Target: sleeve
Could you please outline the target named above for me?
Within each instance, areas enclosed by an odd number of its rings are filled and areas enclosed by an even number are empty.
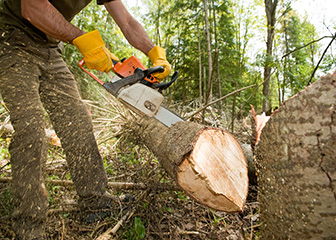
[[[97,4],[99,5],[103,5],[104,3],[113,1],[115,0],[97,0]]]

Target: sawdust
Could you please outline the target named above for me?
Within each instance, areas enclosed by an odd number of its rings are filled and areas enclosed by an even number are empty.
[[[256,190],[250,187],[250,192],[243,212],[232,214],[212,210],[197,203],[180,191],[175,191],[170,188],[166,190],[158,190],[157,183],[170,185],[175,184],[162,169],[153,155],[144,147],[126,142],[118,142],[118,138],[102,136],[102,142],[97,130],[99,147],[104,160],[104,165],[110,182],[126,182],[147,184],[147,188],[143,190],[108,190],[117,195],[131,193],[135,196],[136,201],[129,208],[135,211],[122,225],[111,239],[204,239],[226,239],[230,240],[251,239],[258,239],[259,223],[259,205],[256,199]],[[96,239],[109,229],[113,228],[126,214],[128,210],[117,210],[112,216],[94,224],[84,224],[78,219],[77,196],[73,187],[69,187],[46,184],[49,197],[49,211],[46,230],[48,239]],[[16,239],[11,225],[11,214],[13,210],[10,183],[0,183],[0,239]],[[50,145],[47,166],[47,179],[67,180],[71,179],[62,148]],[[10,171],[9,156],[5,154],[1,161],[0,171],[1,177],[11,177]],[[2,141],[0,145],[5,150],[8,146],[8,141]],[[242,136],[246,133],[235,133]]]
[[[258,229],[258,211],[259,207],[253,192],[250,193],[249,199],[242,213],[230,214],[211,210],[189,199],[183,192],[173,191],[154,191],[149,184],[147,190],[121,191],[114,192],[115,194],[128,193],[134,194],[137,200],[132,207],[135,211],[134,215],[117,231],[115,239],[136,239],[137,235],[134,222],[136,217],[141,219],[147,236],[143,239],[246,239],[255,239],[255,233]],[[77,215],[76,194],[73,188],[68,188],[60,186],[47,185],[49,196],[49,213],[46,231],[49,239],[94,239],[116,224],[126,212],[118,212],[112,217],[91,225],[84,224],[79,221]],[[101,147],[110,181],[146,183],[167,183],[171,181],[162,170],[155,158],[144,149],[136,146],[126,149],[108,152],[108,147]],[[14,235],[11,227],[10,216],[12,209],[9,183],[0,183],[1,202],[0,207],[0,239],[13,239]],[[62,152],[53,146],[50,156],[47,173],[49,177],[67,180],[69,176],[65,160],[61,158]],[[1,175],[10,175],[9,168],[4,168]]]

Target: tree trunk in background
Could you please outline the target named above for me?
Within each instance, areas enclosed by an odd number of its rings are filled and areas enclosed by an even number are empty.
[[[214,0],[211,0],[211,4],[213,17],[213,27],[214,31],[215,47],[215,53],[214,60],[215,62],[213,68],[213,72],[215,72],[215,66],[216,68],[216,79],[218,86],[218,98],[221,98],[222,96],[222,86],[220,78],[220,68],[218,52],[219,52],[218,47],[218,41],[217,26],[216,17],[217,19],[215,5]],[[219,113],[222,114],[223,108],[223,106],[222,101],[219,101],[218,105]]]
[[[155,28],[156,28],[155,40],[155,44],[161,46],[162,46],[160,32],[160,26],[161,12],[162,4],[161,6],[161,1],[159,0],[158,2],[157,17],[155,22],[156,24]]]
[[[213,71],[212,54],[211,43],[211,36],[209,24],[208,15],[208,2],[207,0],[203,0],[204,6],[205,20],[205,24],[207,41],[207,45],[208,63],[208,88],[207,95],[205,101],[205,105],[210,102],[211,102],[212,99],[213,83],[212,75]]]
[[[199,64],[199,96],[200,108],[203,104],[203,99],[202,82],[202,59],[201,42],[201,36],[199,27],[197,24],[198,36],[198,54],[199,60],[198,58]]]
[[[267,20],[267,30],[266,51],[266,59],[264,71],[264,80],[266,80],[263,85],[263,94],[265,98],[263,101],[263,112],[268,112],[270,108],[270,104],[269,100],[270,94],[270,78],[272,67],[270,66],[272,59],[274,32],[274,28],[276,21],[276,9],[278,2],[278,0],[264,0],[265,4],[265,8]]]
[[[285,52],[286,56],[285,57],[283,61],[283,66],[284,70],[283,77],[282,88],[280,84],[279,87],[281,89],[279,92],[279,107],[285,99],[285,92],[288,81],[290,83],[288,73],[291,72],[290,67],[289,60],[289,56],[287,56],[288,53],[289,55],[289,38],[288,34],[287,23],[285,19],[284,21],[284,27],[285,45]],[[281,91],[281,95],[280,93]]]
[[[225,131],[217,128],[208,127],[198,124],[190,122],[179,122],[168,128],[157,121],[153,119],[144,118],[134,129],[136,134],[141,140],[154,154],[158,159],[161,165],[166,171],[187,194],[200,203],[217,210],[232,212],[242,211],[247,196],[248,188],[247,163],[241,147],[237,141],[232,135]]]
[[[257,150],[256,166],[258,174],[259,196],[262,226],[261,227],[261,239],[335,239],[336,233],[335,223],[336,209],[336,71],[333,77],[329,74],[285,102],[271,117],[262,131],[261,138]]]
[[[234,133],[234,123],[236,118],[236,114],[235,112],[236,106],[237,94],[234,94],[234,96],[232,106],[231,117],[232,115],[231,120],[231,132]],[[236,81],[235,84],[235,92],[237,89],[238,84]]]

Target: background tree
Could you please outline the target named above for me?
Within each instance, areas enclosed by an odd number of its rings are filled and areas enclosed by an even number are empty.
[[[316,65],[320,46],[318,43],[312,43],[304,48],[300,48],[315,39],[317,39],[317,35],[315,27],[310,23],[305,20],[301,21],[295,11],[291,11],[281,22],[281,29],[280,50],[277,54],[279,55],[283,54],[283,56],[280,60],[282,63],[281,75],[279,82],[279,105],[284,101],[286,96],[291,96],[295,94],[306,86],[308,80]]]
[[[265,9],[267,20],[267,29],[266,50],[266,58],[264,72],[264,81],[265,81],[263,85],[263,94],[265,98],[263,101],[263,111],[266,112],[270,109],[269,99],[270,93],[270,80],[272,67],[271,67],[273,51],[273,43],[275,30],[276,18],[276,9],[278,4],[278,0],[265,0]]]
[[[228,0],[194,0],[185,2],[181,1],[153,0],[139,0],[139,6],[131,9],[135,17],[143,24],[153,41],[166,49],[168,60],[172,63],[173,69],[178,70],[180,74],[179,81],[166,91],[166,99],[168,104],[179,103],[181,112],[183,108],[196,109],[204,105],[210,92],[213,99],[217,99],[224,95],[242,87],[254,84],[259,85],[264,81],[263,88],[251,89],[236,94],[212,106],[214,113],[224,121],[228,128],[234,131],[234,120],[238,117],[246,115],[249,110],[249,104],[254,105],[257,110],[265,107],[265,101],[270,105],[279,105],[288,97],[294,94],[306,85],[306,80],[320,55],[321,50],[318,43],[305,46],[310,40],[319,38],[313,25],[290,9],[290,1],[259,1],[247,2],[243,0],[239,2]],[[112,19],[106,13],[104,8],[92,3],[73,20],[74,24],[88,31],[98,28],[111,51],[121,58],[136,55],[149,68],[151,64],[146,56],[129,45]],[[83,98],[97,98],[91,85],[92,80],[88,80],[87,76],[78,69],[77,63],[82,56],[70,45],[66,45],[65,57],[72,70],[78,76]],[[267,48],[265,57],[255,58],[256,55],[264,56],[262,50],[251,56],[250,50],[254,48],[256,44],[254,36],[263,31],[267,32]],[[321,70],[331,69],[335,60],[329,51],[321,65]],[[263,5],[268,14],[268,28],[262,29],[263,16],[256,14]],[[272,67],[275,71],[274,77],[269,76]],[[107,79],[106,73],[99,76]],[[203,11],[206,2],[207,11]],[[208,26],[207,28],[205,12],[207,16]]]

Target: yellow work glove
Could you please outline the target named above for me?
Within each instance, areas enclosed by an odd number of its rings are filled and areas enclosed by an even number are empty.
[[[90,69],[95,69],[100,71],[109,72],[113,68],[113,64],[112,60],[119,61],[117,57],[106,48],[102,38],[98,30],[95,30],[80,36],[74,39],[73,42],[74,46],[80,51],[84,59],[86,67]]]
[[[152,75],[158,79],[156,80],[161,80],[168,76],[170,74],[171,70],[171,66],[167,60],[166,57],[165,50],[162,48],[158,46],[155,46],[154,48],[149,51],[148,56],[152,62],[153,63],[153,67],[157,66],[161,66],[164,68],[164,72],[160,73],[156,73]]]

